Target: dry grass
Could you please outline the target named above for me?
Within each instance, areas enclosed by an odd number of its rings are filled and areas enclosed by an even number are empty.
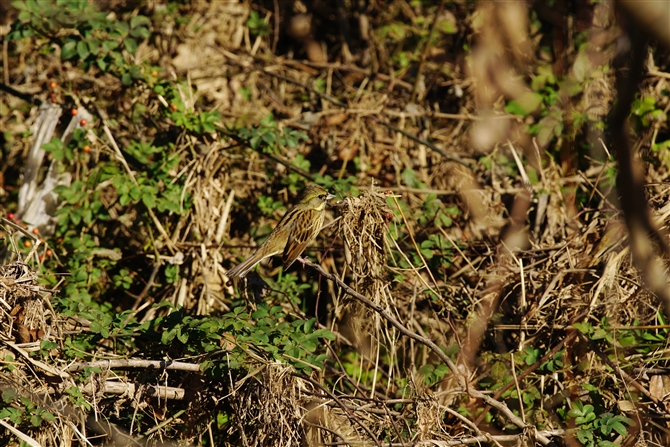
[[[94,439],[94,433],[107,434],[109,444],[190,444],[260,446],[325,445],[370,445],[545,444],[578,445],[561,415],[580,399],[635,420],[620,445],[667,445],[665,401],[670,390],[659,368],[666,367],[667,344],[662,304],[635,267],[612,170],[621,166],[609,158],[600,125],[612,106],[616,69],[594,78],[585,74],[614,61],[618,29],[607,4],[593,6],[585,38],[586,52],[567,51],[554,68],[568,81],[556,87],[556,101],[544,115],[513,116],[503,109],[508,102],[528,100],[540,61],[537,56],[542,36],[529,25],[527,7],[523,3],[421,9],[429,21],[437,10],[464,25],[439,46],[426,45],[416,52],[423,61],[421,76],[401,71],[376,34],[346,40],[344,31],[315,6],[275,3],[269,11],[256,4],[213,2],[190,5],[185,26],[166,19],[158,31],[163,44],[141,46],[137,58],[163,67],[166,76],[185,80],[180,97],[191,110],[218,110],[231,128],[252,126],[272,112],[281,128],[306,131],[309,142],[272,154],[250,150],[221,132],[196,138],[160,122],[142,129],[144,139],[170,139],[181,161],[171,174],[185,185],[181,203],[193,203],[188,212],[148,218],[144,226],[132,225],[140,217],[117,206],[117,193],[108,184],[101,187],[112,218],[109,227],[95,236],[127,244],[118,248],[138,287],[110,299],[112,308],[148,324],[177,313],[151,305],[165,300],[193,319],[218,316],[244,305],[252,312],[261,300],[282,308],[287,321],[314,315],[337,339],[317,349],[329,355],[325,367],[306,375],[258,350],[248,349],[245,367],[212,378],[197,367],[212,359],[226,363],[242,344],[235,336],[222,337],[216,350],[195,354],[176,341],[162,350],[146,343],[130,359],[115,353],[120,339],[106,338],[91,348],[90,361],[103,360],[110,364],[82,377],[77,372],[94,365],[64,356],[69,333],[91,334],[89,318],[55,313],[49,301],[63,292],[38,286],[47,262],[37,249],[25,263],[16,259],[18,249],[8,250],[0,270],[1,350],[0,386],[55,414],[55,421],[19,427],[25,441],[54,446]],[[311,171],[339,181],[351,176],[360,194],[344,194],[330,210],[326,227],[309,256],[320,264],[287,273],[296,282],[260,281],[241,292],[224,274],[281,215],[281,208],[261,216],[256,205],[261,197],[289,204],[295,197],[290,162],[300,156],[311,162]],[[668,162],[662,152],[648,153],[645,177],[649,207],[656,226],[663,229],[668,218]],[[291,41],[293,30],[281,29],[277,39],[254,37],[246,26],[253,5],[268,16],[301,17],[306,12],[322,27]],[[0,120],[18,140],[5,153],[9,175],[19,171],[31,139],[17,136],[35,122],[35,116],[19,111],[15,98],[2,103],[16,111]],[[74,67],[66,67],[92,110],[102,115],[120,86],[117,81],[102,82]],[[137,124],[121,118],[110,139],[100,131],[92,153],[104,158],[137,137]],[[389,2],[387,10],[356,11],[359,25],[371,20],[378,31],[398,22],[396,14],[415,14],[406,2]],[[38,94],[43,77],[62,77],[60,60],[34,58],[40,63],[16,87]],[[641,90],[669,110],[667,64],[645,79]],[[121,117],[131,115],[138,103],[157,117],[164,106],[149,88],[136,97],[120,99]],[[634,136],[634,146],[648,149],[667,132],[665,121]],[[7,241],[31,235],[7,223],[2,231]],[[179,266],[180,276],[174,284],[161,277],[165,265]],[[439,224],[428,202],[452,219],[451,225]],[[631,325],[639,332],[635,343],[657,336],[648,346],[631,346]],[[454,43],[472,43],[472,53],[446,50]],[[597,328],[591,337],[577,334],[575,323]],[[310,285],[300,290],[301,304],[290,299],[295,283]],[[446,246],[424,248],[424,243],[438,236]],[[524,406],[515,390],[537,396]],[[21,435],[9,430],[0,440],[14,443]],[[10,57],[25,60],[31,48],[22,48]],[[263,276],[275,279],[278,270],[262,266]],[[8,176],[3,191],[9,191],[19,176]],[[377,65],[376,74],[361,62],[372,58]],[[650,248],[663,256],[660,243],[652,238]],[[582,125],[573,118],[581,112],[591,120]],[[319,60],[328,41],[330,62]],[[291,51],[305,60],[276,56]],[[13,195],[5,194],[1,206],[8,208]],[[589,142],[593,151],[586,156],[580,145]],[[76,385],[83,395],[67,394]],[[580,96],[570,93],[581,82]],[[536,123],[536,136],[525,130]]]

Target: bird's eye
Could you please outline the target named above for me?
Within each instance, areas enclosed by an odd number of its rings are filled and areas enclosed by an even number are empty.
[[[320,197],[319,198],[323,200],[325,200],[327,196],[326,194],[322,194],[318,196]]]

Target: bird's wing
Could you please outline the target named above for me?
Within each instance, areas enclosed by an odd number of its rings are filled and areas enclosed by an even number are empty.
[[[323,212],[316,210],[304,210],[303,212],[296,214],[288,240],[283,253],[283,261],[286,269],[303,253],[309,243],[313,240],[320,229],[323,219]]]

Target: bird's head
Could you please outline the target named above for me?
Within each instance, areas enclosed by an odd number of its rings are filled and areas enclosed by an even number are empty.
[[[325,209],[326,202],[335,197],[322,187],[318,185],[314,184],[309,184],[305,190],[300,203],[312,208],[319,210]]]

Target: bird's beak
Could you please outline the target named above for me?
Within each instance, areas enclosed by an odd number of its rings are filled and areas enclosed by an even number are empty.
[[[329,193],[326,198],[326,201],[328,201],[336,197],[335,195]]]

